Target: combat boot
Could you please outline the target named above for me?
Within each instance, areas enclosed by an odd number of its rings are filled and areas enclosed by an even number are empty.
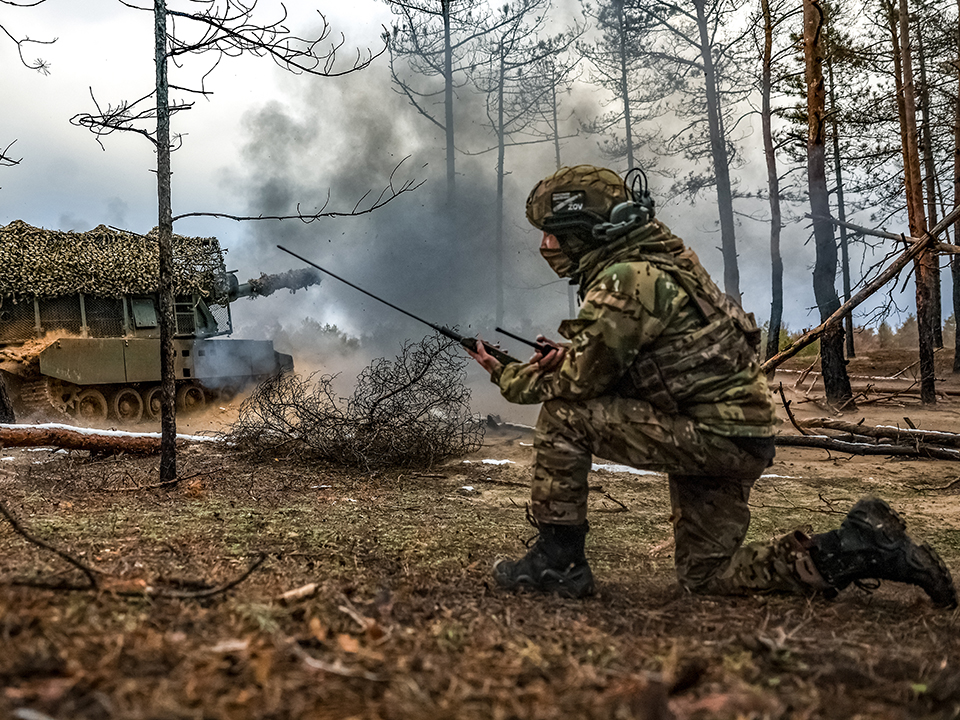
[[[839,529],[810,537],[809,553],[814,565],[826,582],[838,591],[853,582],[867,579],[896,581],[919,586],[927,593],[935,605],[942,607],[956,607],[957,597],[951,575],[937,553],[926,543],[918,545],[907,536],[905,521],[881,499],[865,498],[854,505]]]
[[[494,564],[493,575],[499,586],[510,590],[523,589],[556,594],[568,598],[581,598],[594,593],[595,589],[592,573],[584,553],[585,536],[589,529],[588,522],[581,525],[558,525],[543,523],[534,523],[539,533],[526,555],[515,561],[501,559]]]

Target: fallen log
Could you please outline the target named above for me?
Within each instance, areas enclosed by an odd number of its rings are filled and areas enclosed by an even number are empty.
[[[956,450],[932,446],[921,443],[909,445],[874,444],[849,442],[822,435],[776,435],[775,440],[776,446],[803,447],[817,448],[858,455],[876,455],[893,456],[960,461],[960,450]]]
[[[96,453],[107,454],[125,453],[146,455],[159,453],[161,440],[160,433],[139,433],[111,430],[97,430],[53,423],[37,425],[0,424],[0,447],[56,447],[69,450],[85,450]],[[195,436],[177,435],[178,441],[209,441],[213,439]]]
[[[85,450],[98,453],[113,454],[119,453],[140,454],[157,454],[160,450],[160,439],[151,437],[123,437],[109,436],[57,428],[21,427],[8,425],[0,427],[0,446],[5,448],[14,447],[38,447],[51,446],[71,450]]]
[[[855,435],[881,439],[889,439],[900,442],[916,442],[935,445],[960,448],[960,434],[938,431],[929,431],[889,426],[867,426],[831,418],[813,418],[799,422],[802,428],[821,428],[845,432]]]

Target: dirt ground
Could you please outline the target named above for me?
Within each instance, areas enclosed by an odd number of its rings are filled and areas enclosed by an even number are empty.
[[[157,458],[99,457],[41,449],[0,450],[0,497],[27,532],[97,570],[98,591],[38,589],[22,582],[85,584],[85,576],[58,556],[29,543],[0,519],[0,716],[24,720],[102,718],[356,718],[364,720],[510,718],[960,718],[960,611],[936,610],[915,587],[885,583],[872,591],[850,588],[834,600],[780,596],[714,598],[685,595],[674,580],[666,478],[598,468],[591,476],[591,523],[587,552],[599,584],[597,596],[581,601],[500,592],[490,580],[490,563],[497,555],[516,555],[533,532],[523,519],[532,455],[530,429],[504,424],[488,431],[482,451],[422,472],[355,473],[329,467],[243,463],[217,443],[190,444],[180,455],[181,482],[172,489],[149,489],[157,480]],[[753,522],[748,540],[771,538],[799,527],[815,533],[834,527],[858,497],[881,495],[903,514],[912,533],[937,547],[949,567],[960,575],[960,462],[846,456],[815,449],[783,448],[752,496]],[[921,407],[915,395],[879,396],[870,387],[909,389],[912,359],[900,352],[852,361],[860,407],[841,416],[857,422],[960,432],[960,394],[945,394],[934,409]],[[779,377],[798,417],[827,416],[814,375],[799,376],[807,361],[795,359]],[[144,591],[201,592],[240,577],[262,554],[266,560],[238,586],[206,598],[149,597]],[[199,432],[224,422],[236,408],[180,424],[183,432]],[[944,393],[960,392],[946,356],[938,372]],[[280,600],[281,594],[310,584],[301,599]]]

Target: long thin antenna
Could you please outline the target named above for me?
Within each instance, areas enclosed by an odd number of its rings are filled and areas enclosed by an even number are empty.
[[[280,245],[276,245],[279,249],[295,257],[360,292],[414,319],[429,326],[435,330],[442,332],[440,326],[432,323],[404,309],[385,300],[320,266],[298,254]]]

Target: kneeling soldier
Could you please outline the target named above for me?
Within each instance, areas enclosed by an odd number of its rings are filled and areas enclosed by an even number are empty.
[[[516,403],[543,403],[535,433],[536,458],[530,512],[540,537],[521,560],[496,562],[493,576],[504,589],[524,588],[578,598],[594,592],[593,576],[584,553],[589,469],[594,455],[631,466],[669,474],[677,576],[682,586],[695,593],[722,594],[780,591],[833,593],[860,579],[883,579],[920,585],[938,606],[956,606],[956,595],[950,574],[933,548],[912,542],[900,517],[881,499],[864,499],[855,505],[838,530],[808,537],[798,531],[773,542],[742,545],[750,520],[748,500],[751,487],[774,458],[775,405],[757,360],[760,333],[752,317],[718,289],[694,253],[654,217],[654,205],[638,174],[623,181],[613,170],[581,165],[563,168],[538,183],[527,199],[526,216],[543,234],[540,252],[554,271],[579,286],[581,309],[578,318],[564,321],[558,330],[567,342],[536,353],[530,362],[502,365],[480,347],[472,356],[488,371],[506,399]]]

